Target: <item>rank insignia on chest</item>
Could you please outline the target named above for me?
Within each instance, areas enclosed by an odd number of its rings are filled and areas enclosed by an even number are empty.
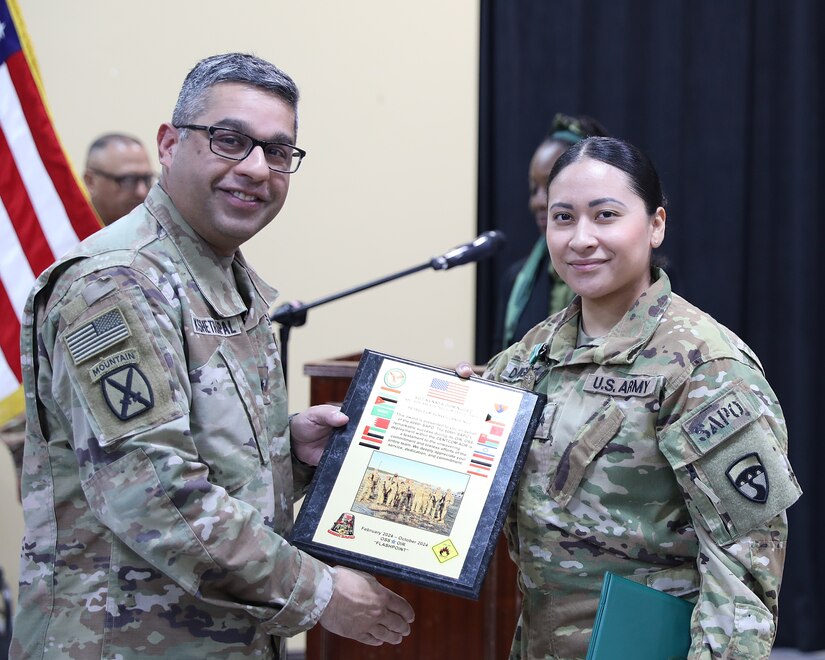
[[[100,381],[104,399],[111,411],[122,421],[128,420],[154,407],[154,394],[150,384],[144,374],[137,366],[129,365],[107,375]]]
[[[545,406],[539,419],[539,423],[534,436],[535,439],[542,443],[547,442],[551,437],[551,430],[557,406],[555,403],[548,403]]]
[[[769,485],[767,472],[758,454],[754,452],[741,457],[727,469],[726,475],[739,493],[747,499],[756,503],[763,504],[768,500]]]

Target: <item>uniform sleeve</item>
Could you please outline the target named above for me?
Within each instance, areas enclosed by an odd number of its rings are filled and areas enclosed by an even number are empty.
[[[781,582],[787,536],[786,510],[801,493],[787,459],[787,432],[779,402],[757,366],[727,359],[701,364],[665,401],[661,413],[660,446],[669,461],[683,491],[698,540],[697,566],[700,577],[699,595],[692,618],[690,660],[726,657],[768,658],[776,631],[778,593]]]
[[[290,545],[268,525],[261,512],[265,509],[237,496],[240,492],[273,494],[265,480],[282,471],[259,469],[230,491],[216,483],[215,471],[230,470],[234,455],[207,465],[199,444],[189,418],[191,395],[179,310],[150,281],[134,272],[114,269],[79,283],[50,313],[47,322],[54,334],[48,361],[52,399],[69,430],[84,495],[97,519],[143,560],[175,582],[182,590],[221,608],[242,610],[258,619],[268,633],[286,637],[314,626],[332,596],[333,582],[330,568]],[[214,428],[209,433],[232,435],[234,428]],[[255,459],[265,463],[268,457],[254,452]]]
[[[317,470],[317,466],[309,465],[301,461],[291,452],[291,456],[293,479],[293,495],[296,501],[305,495],[308,489],[310,483]]]

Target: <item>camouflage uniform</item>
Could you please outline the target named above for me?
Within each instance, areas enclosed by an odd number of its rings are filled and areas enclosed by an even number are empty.
[[[26,534],[23,542],[19,607],[14,630],[14,657],[114,658],[119,657],[230,658],[283,656],[283,638],[316,624],[333,591],[330,568],[289,545],[283,537],[292,525],[293,479],[304,488],[312,472],[291,458],[283,374],[267,311],[276,294],[246,265],[242,255],[219,259],[182,218],[157,185],[142,207],[87,240],[40,277],[26,305],[22,335],[24,381],[28,412],[23,481]]]
[[[787,530],[785,510],[801,493],[787,460],[787,434],[782,412],[754,354],[738,337],[672,292],[667,276],[659,270],[658,277],[608,335],[577,348],[580,299],[529,332],[522,341],[490,361],[485,377],[545,393],[549,400],[524,469],[506,529],[524,598],[521,616],[511,652],[511,658],[583,658],[586,653],[604,574],[607,570],[697,602],[692,619],[690,658],[768,658],[774,636]]]

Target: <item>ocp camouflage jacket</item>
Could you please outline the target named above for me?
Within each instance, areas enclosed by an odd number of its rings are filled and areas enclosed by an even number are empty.
[[[768,658],[774,636],[787,530],[785,510],[801,493],[786,458],[787,434],[782,412],[755,356],[738,337],[671,291],[668,277],[659,270],[658,277],[607,336],[578,347],[580,300],[531,330],[522,341],[491,360],[485,377],[546,393],[548,403],[524,469],[506,529],[525,600],[512,651],[512,658],[584,658],[606,570],[697,602],[692,617],[690,658]]]
[[[154,187],[144,205],[87,240],[39,278],[26,306],[22,334],[24,382],[27,401],[27,432],[22,486],[26,525],[19,605],[12,651],[16,657],[131,658],[274,657],[282,645],[279,638],[314,626],[332,594],[331,570],[285,542],[293,514],[293,475],[301,491],[311,473],[291,460],[283,374],[267,311],[276,294],[248,267],[240,254],[220,260],[183,220],[159,186]]]

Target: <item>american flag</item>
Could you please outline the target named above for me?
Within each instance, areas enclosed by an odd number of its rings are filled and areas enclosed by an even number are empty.
[[[433,378],[428,392],[427,396],[431,398],[439,399],[463,405],[466,399],[467,393],[469,389],[469,385],[465,383],[453,382],[440,378]]]
[[[37,276],[59,257],[101,226],[79,185],[55,132],[42,94],[39,76],[23,23],[15,0],[0,0],[0,424],[23,410],[19,341],[22,313],[27,296]]]
[[[66,345],[75,363],[78,364],[99,353],[130,335],[130,332],[119,309],[115,308],[106,312],[87,323],[66,337]]]

